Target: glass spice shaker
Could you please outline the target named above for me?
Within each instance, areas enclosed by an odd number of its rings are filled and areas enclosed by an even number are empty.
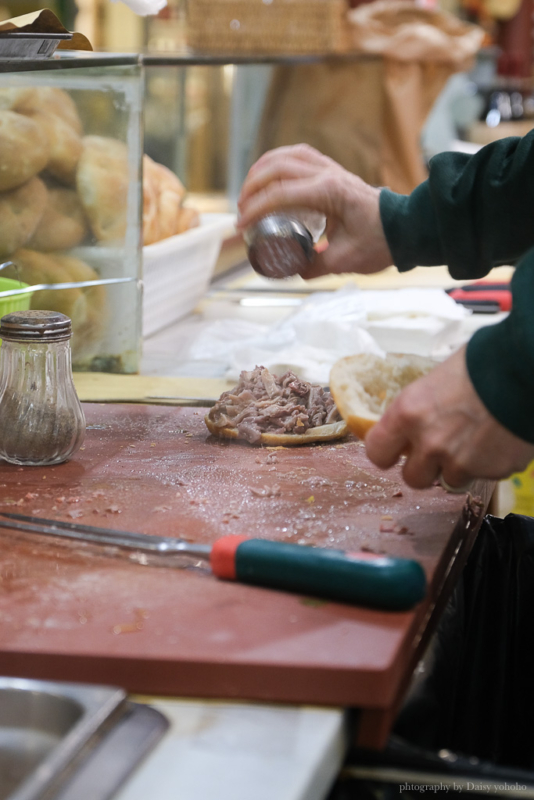
[[[306,209],[295,209],[290,211],[268,214],[244,231],[244,238],[250,263],[256,272],[266,277],[278,279],[298,274],[305,276],[313,260],[315,252],[314,246],[325,229],[326,217],[318,212]]]
[[[13,464],[39,466],[57,464],[67,460],[79,449],[84,440],[86,423],[83,411],[74,386],[72,374],[70,340],[72,331],[71,320],[61,313],[42,310],[25,310],[4,315],[0,321],[0,338],[2,342],[0,350],[0,457]]]

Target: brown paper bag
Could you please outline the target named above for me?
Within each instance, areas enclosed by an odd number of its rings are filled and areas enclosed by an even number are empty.
[[[420,134],[428,113],[450,75],[466,68],[481,45],[484,34],[478,27],[464,23],[449,14],[417,8],[410,0],[379,0],[349,12],[353,32],[354,50],[362,56],[352,61],[335,59],[318,64],[282,66],[276,68],[269,92],[257,142],[257,155],[277,146],[307,142],[371,184],[387,186],[398,192],[408,193],[426,178],[426,169],[420,147]]]

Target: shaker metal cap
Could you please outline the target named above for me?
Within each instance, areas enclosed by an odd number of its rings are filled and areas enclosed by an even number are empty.
[[[2,317],[0,321],[0,339],[8,341],[30,341],[51,342],[65,340],[71,338],[72,327],[70,318],[59,312],[43,310],[24,310],[11,313]]]
[[[309,268],[314,256],[313,238],[310,232],[300,220],[288,214],[279,213],[267,215],[246,232],[245,238],[248,248],[248,257],[251,265],[257,273],[270,278],[279,279],[298,274],[304,275]]]

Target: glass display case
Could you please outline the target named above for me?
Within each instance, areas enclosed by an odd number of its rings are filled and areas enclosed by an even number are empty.
[[[257,154],[260,135],[269,123],[268,98],[272,98],[273,74],[285,66],[321,64],[325,56],[221,56],[186,53],[133,55],[64,52],[44,61],[0,61],[0,260],[14,262],[1,275],[34,286],[30,307],[60,311],[73,319],[73,369],[131,373],[139,370],[142,337],[151,335],[191,312],[204,294],[216,267],[219,250],[234,230],[237,195],[247,171]],[[245,249],[237,239],[232,245],[243,262]],[[354,60],[349,56],[338,56],[333,64]]]
[[[2,275],[36,287],[31,296],[30,307],[59,311],[70,316],[73,326],[73,363],[75,369],[130,373],[137,371],[141,352],[141,217],[142,205],[141,182],[143,85],[140,58],[135,55],[75,54],[67,52],[46,61],[0,61],[0,261],[14,263],[2,269]]]

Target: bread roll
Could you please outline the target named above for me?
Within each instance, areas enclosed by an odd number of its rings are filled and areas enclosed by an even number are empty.
[[[26,244],[38,226],[44,214],[47,203],[47,191],[43,182],[35,176],[21,186],[10,191],[0,194],[0,258],[5,259],[18,249]]]
[[[146,155],[143,159],[143,195],[144,205],[143,224],[144,244],[151,244],[182,232],[191,226],[189,222],[194,222],[194,213],[190,209],[183,215],[182,203],[186,193],[183,185],[177,176],[170,170],[164,166],[155,162]]]
[[[18,250],[11,256],[11,260],[16,264],[17,270],[13,267],[6,267],[2,272],[3,276],[12,279],[19,279],[23,282],[32,285],[48,282],[49,276],[47,268],[51,266],[48,257],[42,254],[23,248]]]
[[[53,114],[63,120],[79,135],[83,134],[82,124],[77,109],[76,104],[68,93],[62,89],[54,87],[40,87],[32,89],[25,97],[19,99],[16,106],[17,110],[23,113],[41,112],[49,114]]]
[[[27,249],[20,249],[11,257],[18,269],[20,280],[30,285],[45,283],[50,284],[62,282],[70,282],[72,278],[66,269],[61,266],[51,255],[40,253]],[[81,289],[74,288],[61,290],[41,290],[32,295],[31,304],[31,309],[50,310],[58,311],[65,314],[72,320],[73,330],[86,322],[87,316],[87,301]],[[7,277],[16,277],[11,274],[12,267],[4,271]]]
[[[55,186],[48,186],[48,200],[46,204],[40,221],[28,242],[28,247],[35,250],[46,252],[69,249],[78,245],[84,240],[88,233],[88,226],[83,208],[76,192],[65,187]]]
[[[339,439],[347,434],[347,424],[340,418],[330,393],[321,387],[301,380],[291,370],[280,376],[276,376],[260,365],[253,370],[241,372],[238,384],[230,390],[224,392],[205,417],[205,424],[212,435],[223,438],[245,440],[254,445],[291,446]]]
[[[57,180],[72,187],[75,183],[77,166],[83,148],[81,138],[72,127],[61,118],[53,114],[39,111],[33,111],[25,115],[36,123],[39,129],[48,139],[50,150],[49,158],[46,168],[48,173]]]
[[[0,110],[0,191],[6,191],[22,185],[45,168],[49,160],[50,148],[48,138],[33,120],[19,113],[8,110]]]
[[[84,359],[96,353],[107,323],[107,299],[105,287],[100,286],[79,288],[39,290],[32,296],[31,309],[54,310],[65,314],[71,319],[73,332],[71,347],[74,361]],[[79,281],[98,280],[98,274],[82,260],[62,254],[45,254],[22,248],[14,254],[12,259],[18,268],[18,276],[13,268],[7,268],[4,272],[6,277],[19,277],[22,281],[31,285],[45,283],[49,284]]]
[[[4,87],[0,89],[0,109],[17,110],[18,106],[22,104],[32,95],[35,90],[31,87],[21,88],[12,88]]]
[[[172,171],[160,164],[154,163],[155,174],[157,178],[159,191],[158,206],[159,236],[161,240],[174,235],[177,231],[178,223],[178,219],[181,209],[181,204],[185,195],[185,190],[182,184],[178,178]]]
[[[76,325],[73,324],[72,351],[74,360],[80,360],[85,359],[96,354],[100,342],[105,331],[108,318],[107,292],[105,286],[94,286],[81,289],[86,302],[84,319],[79,319]],[[69,280],[76,281],[91,281],[99,279],[99,275],[88,265],[80,259],[62,254],[54,254],[55,261],[69,276]]]
[[[159,195],[158,184],[155,173],[150,166],[155,163],[148,156],[144,155],[143,160],[143,245],[149,245],[159,241],[158,200]]]
[[[196,227],[200,226],[200,215],[196,209],[188,208],[181,208],[181,209],[178,215],[175,234],[179,234]]]
[[[262,433],[258,445],[270,447],[289,447],[321,442],[329,442],[341,439],[347,435],[348,431],[347,425],[344,420],[308,429],[304,434],[286,433],[272,433],[268,432]],[[230,439],[241,439],[236,428],[227,427],[221,428],[215,425],[207,414],[204,419],[206,425],[211,434],[219,438]]]
[[[386,409],[405,386],[428,373],[435,367],[437,362],[432,359],[414,355],[402,354],[389,354],[384,358],[370,354],[361,354],[343,358],[335,363],[330,374],[330,389],[338,410],[352,432],[363,439],[368,431],[380,418]]]
[[[99,241],[106,242],[121,241],[125,236],[127,223],[128,173],[128,153],[126,145],[119,140],[96,136],[88,136],[83,139],[83,149],[78,165],[76,180],[77,190],[94,235]]]

